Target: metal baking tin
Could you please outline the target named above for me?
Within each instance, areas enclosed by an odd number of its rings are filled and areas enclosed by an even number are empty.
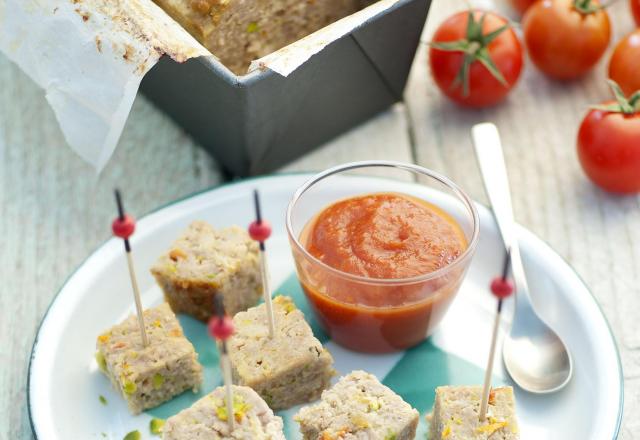
[[[215,157],[226,173],[233,176],[246,176],[268,172],[298,157],[403,99],[403,93],[431,0],[402,0],[328,45],[286,78],[270,70],[258,70],[238,77],[213,57],[200,57],[180,64],[165,55],[143,79],[141,87],[143,93]]]

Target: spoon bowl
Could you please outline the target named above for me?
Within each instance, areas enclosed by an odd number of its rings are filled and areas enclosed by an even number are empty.
[[[472,137],[485,188],[492,206],[493,213],[506,248],[510,253],[512,274],[515,286],[515,304],[513,322],[510,334],[505,337],[503,348],[503,360],[508,373],[517,385],[527,391],[540,394],[555,392],[565,387],[572,377],[573,367],[571,356],[565,344],[559,336],[536,312],[531,302],[529,290],[514,228],[515,224],[504,157],[497,127],[489,122],[475,125],[472,129]]]
[[[512,378],[520,388],[533,393],[543,394],[558,391],[568,383],[571,377],[572,361],[564,345],[551,329],[547,327],[528,335],[517,336],[512,333],[505,339],[503,347],[503,361]]]

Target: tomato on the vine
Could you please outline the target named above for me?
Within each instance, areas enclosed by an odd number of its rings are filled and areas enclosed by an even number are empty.
[[[483,107],[495,104],[505,97],[518,80],[523,66],[523,51],[520,41],[506,19],[492,12],[464,11],[455,14],[443,22],[436,31],[431,42],[430,57],[431,72],[436,83],[445,95],[459,104],[472,107]]]
[[[636,91],[640,91],[640,28],[623,38],[616,46],[609,63],[609,77],[617,83],[625,94],[629,95]]]
[[[632,13],[634,17],[636,23],[640,28],[640,0],[630,0],[630,2]]]
[[[608,13],[601,7],[597,0],[540,0],[533,4],[524,15],[522,25],[526,47],[533,62],[545,74],[558,79],[573,79],[585,73],[595,65],[605,52],[609,43],[611,31]]]
[[[640,90],[627,100],[615,82],[610,81],[617,101],[610,101],[593,108],[585,117],[579,129],[577,145],[578,154],[581,165],[588,177],[596,184],[608,191],[618,193],[635,193],[640,191]]]

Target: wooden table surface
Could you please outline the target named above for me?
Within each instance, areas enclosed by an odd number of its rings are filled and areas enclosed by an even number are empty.
[[[609,97],[603,78],[607,67],[604,61],[587,77],[575,83],[557,83],[544,78],[530,64],[516,89],[505,103],[489,110],[473,111],[461,109],[443,99],[428,78],[426,42],[439,22],[451,12],[465,8],[466,2],[455,0],[435,0],[426,27],[403,103],[287,166],[283,170],[317,170],[346,161],[380,158],[414,162],[448,175],[479,201],[486,201],[469,138],[469,129],[475,122],[492,121],[498,125],[503,137],[517,220],[545,240],[569,262],[592,289],[613,328],[622,356],[625,378],[625,416],[620,438],[626,440],[640,439],[640,242],[640,197],[613,197],[592,186],[585,178],[575,156],[576,129],[588,105]],[[112,189],[116,184],[126,189],[126,202],[132,214],[139,215],[176,198],[218,184],[222,179],[215,163],[177,127],[143,98],[137,99],[117,151],[104,172],[98,175],[67,147],[41,91],[19,69],[0,54],[0,228],[3,232],[0,249],[0,336],[0,439],[32,439],[26,406],[26,376],[30,350],[39,321],[58,288],[73,269],[111,233],[104,220],[113,217]],[[625,0],[611,6],[616,40],[633,28]],[[475,1],[474,6],[490,3]]]

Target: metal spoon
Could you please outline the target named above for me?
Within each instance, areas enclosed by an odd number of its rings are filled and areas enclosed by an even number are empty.
[[[511,331],[504,341],[503,350],[503,359],[507,370],[516,384],[525,390],[534,393],[550,393],[560,390],[568,383],[572,375],[572,359],[566,346],[559,336],[540,318],[534,309],[531,300],[517,240],[508,180],[499,134],[496,125],[489,123],[481,123],[472,127],[472,137],[476,154],[485,186],[501,236],[507,249],[510,249],[512,270],[516,291],[515,309]]]

